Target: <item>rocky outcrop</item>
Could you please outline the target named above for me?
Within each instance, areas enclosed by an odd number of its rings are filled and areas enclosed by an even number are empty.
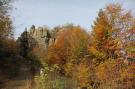
[[[55,29],[52,30],[47,27],[37,27],[37,29],[34,25],[32,26],[31,27],[28,31],[28,32],[30,36],[31,37],[37,41],[38,45],[44,46],[46,48],[51,45],[55,43],[55,40],[57,36],[58,31],[59,30]]]
[[[29,28],[31,29],[27,29],[27,27],[25,30],[18,39],[18,42],[23,45],[22,47],[24,46],[23,50],[24,49],[26,49],[25,46],[29,48],[32,48],[36,45],[38,45],[43,48],[47,49],[48,47],[49,46],[56,43],[57,41],[58,35],[61,31],[62,33],[62,30],[71,29],[73,28],[73,25],[58,26],[52,29],[51,29],[47,27],[36,27],[33,25]]]

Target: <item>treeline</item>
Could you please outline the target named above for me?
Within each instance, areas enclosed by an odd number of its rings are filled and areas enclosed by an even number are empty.
[[[9,5],[10,1],[8,0],[1,0],[0,3],[0,74],[1,74],[6,75],[2,73],[10,73],[12,72],[14,74],[12,71],[16,68],[18,68],[14,66],[16,66],[16,58],[18,53],[17,51],[17,47],[18,47],[16,43],[13,39],[13,31],[12,22],[10,16],[8,15],[8,11],[10,7]],[[0,76],[4,77],[2,75]]]
[[[57,30],[56,38],[54,43],[50,45],[46,49],[42,46],[36,42],[36,39],[29,35],[29,31],[25,31],[19,38],[18,41],[15,41],[12,36],[12,26],[10,17],[5,13],[1,15],[5,17],[0,19],[0,60],[0,73],[4,70],[8,73],[18,73],[14,70],[18,70],[19,66],[23,65],[28,67],[32,73],[34,73],[41,68],[40,73],[35,79],[35,83],[36,83],[34,88],[41,89],[78,89],[76,88],[85,89],[134,89],[135,87],[135,46],[135,18],[130,11],[124,9],[118,4],[108,4],[105,8],[100,10],[92,28],[91,32],[88,32],[84,29],[79,26],[69,25],[63,26],[59,26],[53,29],[54,31]],[[48,35],[49,33],[49,27],[48,29]],[[47,38],[47,39],[49,43],[49,38]],[[34,42],[34,45],[30,44]],[[7,9],[2,9],[5,10]]]
[[[21,50],[19,42],[14,39],[14,28],[12,24],[12,21],[10,17],[9,12],[12,8],[11,4],[9,3],[12,3],[12,0],[0,0],[0,84],[7,79],[13,78],[17,76],[21,71],[21,68],[25,67],[28,68],[30,73],[32,73],[36,71],[36,68],[38,68],[40,64],[40,62],[35,60],[37,59],[35,58],[33,59],[31,55],[31,57],[27,56],[28,54],[27,55],[23,55],[21,54]],[[33,63],[37,64],[36,67],[32,65]]]
[[[42,63],[46,62],[45,63],[40,75],[36,77],[37,87],[40,89],[51,89],[55,88],[56,89],[60,87],[62,88],[60,89],[73,89],[78,87],[82,89],[134,89],[135,87],[134,82],[135,84],[135,28],[135,19],[131,12],[124,9],[118,4],[110,4],[105,7],[105,8],[100,10],[92,28],[91,32],[85,32],[87,31],[79,26],[69,25],[56,27],[59,29],[57,35],[55,42],[52,45],[48,46],[48,49],[47,54],[44,52],[40,50],[42,50],[41,46],[34,47],[33,52],[43,61]],[[55,76],[60,76],[62,77],[52,78]],[[63,80],[63,76],[67,78]],[[71,79],[70,81],[67,79]]]

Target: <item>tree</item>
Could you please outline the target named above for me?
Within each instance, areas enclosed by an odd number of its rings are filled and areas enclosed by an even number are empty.
[[[8,4],[12,1],[10,0],[1,0],[0,3],[0,39],[3,38],[7,37],[5,38],[9,37],[13,37],[13,35],[12,22],[10,16],[8,14],[8,10],[12,7]]]
[[[84,87],[88,87],[90,84],[90,68],[88,63],[87,62],[83,62],[83,60],[77,67],[77,71],[76,75],[77,79],[79,82],[79,86],[83,88]]]
[[[27,57],[28,55],[33,49],[37,44],[36,40],[32,37],[30,35],[28,31],[27,32],[27,27],[25,30],[18,39],[17,41],[18,41],[20,48],[20,55],[24,57]]]
[[[48,56],[49,54],[51,55],[50,53],[54,53],[56,54],[54,54],[56,58],[59,58],[56,60],[57,59],[53,58],[54,61],[60,60],[61,60],[61,62],[68,59],[69,56],[73,56],[76,57],[76,55],[79,59],[79,57],[82,58],[86,52],[85,52],[86,50],[84,49],[87,49],[88,35],[83,29],[78,26],[69,26],[61,28],[61,31],[58,32],[58,35],[56,39],[55,43],[51,48],[50,46],[50,50],[54,50],[53,49],[58,51],[56,53],[54,52],[49,51],[51,52],[49,53],[48,52]],[[52,59],[51,57],[50,59]]]
[[[123,62],[123,60],[115,60],[109,59],[111,60],[108,60],[101,64],[95,68],[96,73],[95,74],[97,77],[100,83],[101,84],[97,87],[100,89],[109,89],[107,88],[112,89],[134,89],[135,86],[134,85],[135,80],[133,79],[135,79],[134,72],[135,74],[134,67],[135,69],[134,64],[135,63],[132,63],[128,65]]]
[[[98,17],[94,23],[94,26],[92,26],[92,31],[90,36],[90,40],[89,49],[90,56],[93,60],[92,62],[94,63],[95,69],[95,76],[97,76],[97,80],[99,84],[98,87],[100,89],[116,89],[121,88],[130,89],[134,88],[134,84],[133,86],[134,80],[134,75],[133,77],[134,69],[134,62],[120,60],[122,59],[126,60],[127,59],[134,59],[134,29],[135,19],[130,12],[123,9],[122,9],[121,5],[117,4],[109,4],[105,9],[101,9],[98,15]]]
[[[10,11],[11,6],[10,4],[12,0],[0,0],[0,59],[1,57],[0,62],[0,70],[2,70],[5,75],[8,75],[12,77],[15,76],[16,73],[19,67],[18,65],[19,63],[18,58],[19,60],[18,54],[19,56],[18,51],[18,45],[13,38],[12,20],[11,19],[8,13],[9,9]]]
[[[121,52],[122,50],[125,54],[123,56],[125,59],[125,56],[129,56],[129,53],[127,49],[132,49],[128,46],[131,45],[131,43],[133,47],[133,44],[132,43],[135,41],[133,40],[134,34],[135,18],[132,14],[131,11],[130,11],[123,9],[121,5],[119,4],[111,4],[107,6],[105,10],[105,12],[109,20],[109,23],[111,23],[114,30],[115,28],[117,33],[115,33],[115,37],[116,35],[120,40],[122,44]],[[132,48],[133,50],[135,49],[133,48]]]
[[[123,10],[121,6],[122,5],[116,4],[110,4],[104,9],[99,11],[98,17],[94,23],[94,26],[92,26],[91,40],[92,41],[90,45],[89,51],[93,58],[95,58],[99,63],[105,60],[110,58],[112,59],[116,59],[122,57],[124,58],[127,55],[122,55],[121,51],[126,52],[126,45],[128,42],[126,38],[127,34],[127,31],[133,27],[134,25],[134,18],[131,14],[131,12]]]
[[[93,58],[94,57],[97,61],[98,63],[102,62],[107,59],[111,58],[115,59],[119,57],[119,53],[116,51],[119,51],[121,47],[121,46],[120,42],[118,38],[113,36],[113,34],[116,34],[117,32],[116,33],[114,28],[113,30],[112,24],[109,23],[109,20],[103,10],[100,10],[99,14],[94,26],[93,25],[93,30],[91,34],[91,40],[92,42],[90,44],[89,51]]]
[[[72,75],[73,69],[75,64],[78,64],[85,55],[87,55],[87,51],[88,39],[88,35],[81,27],[77,26],[67,25],[69,26],[63,26],[59,31],[55,41],[54,45],[50,46],[48,52],[48,58],[49,62],[55,64],[59,64],[61,66],[62,70],[65,74],[66,76],[71,77]]]

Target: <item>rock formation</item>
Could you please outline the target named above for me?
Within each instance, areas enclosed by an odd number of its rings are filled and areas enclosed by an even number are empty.
[[[49,46],[55,43],[55,40],[57,36],[58,30],[59,29],[55,28],[52,30],[47,27],[38,27],[36,28],[33,24],[30,29],[27,31],[27,27],[26,29],[18,39],[19,42],[22,41],[28,40],[26,41],[29,42],[24,44],[29,44],[29,46],[31,46],[35,45],[35,42],[37,46],[38,45],[43,48],[47,49],[48,47]]]
[[[45,27],[41,27],[35,28],[34,24],[30,29],[29,32],[30,36],[34,38],[38,43],[38,44],[46,47],[53,44],[55,42],[56,36],[56,35],[58,31],[54,30],[50,30],[49,28]]]

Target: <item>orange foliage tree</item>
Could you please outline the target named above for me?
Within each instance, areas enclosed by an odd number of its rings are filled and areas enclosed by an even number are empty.
[[[118,51],[120,51],[121,45],[120,40],[116,37],[113,35],[116,34],[115,29],[113,29],[112,24],[110,24],[108,19],[106,15],[103,10],[100,10],[99,15],[98,13],[99,18],[98,16],[96,23],[95,21],[95,26],[93,26],[93,29],[91,35],[91,40],[92,42],[90,44],[89,51],[92,57],[96,59],[97,60],[97,64],[98,63],[102,62],[107,59],[112,58],[114,59],[119,57],[120,56]]]
[[[81,27],[77,26],[73,26],[67,25],[69,26],[62,27],[58,34],[58,36],[57,36],[55,44],[50,47],[48,53],[48,58],[50,62],[55,63],[62,65],[64,65],[65,71],[70,72],[66,70],[72,70],[74,63],[75,63],[79,62],[80,58],[83,58],[87,52],[88,36],[88,35]],[[67,76],[69,74],[68,72]],[[67,69],[70,68],[72,69]]]

